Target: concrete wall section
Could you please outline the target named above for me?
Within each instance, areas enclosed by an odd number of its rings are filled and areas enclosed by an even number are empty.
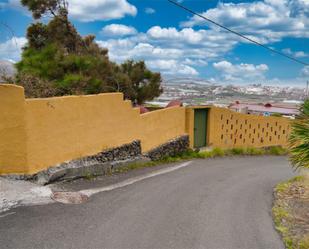
[[[122,100],[122,94],[117,93],[115,94],[103,94],[91,96],[72,96],[57,98],[26,100],[26,119],[28,139],[28,161],[31,166],[32,172],[36,172],[44,168],[64,161],[95,154],[108,148],[116,147],[135,140],[139,125],[139,115],[138,110],[131,108],[130,104]]]
[[[252,115],[240,114],[226,109],[213,107],[210,111],[209,116],[210,123],[209,132],[209,145],[222,148],[231,147],[263,147],[280,145],[285,146],[287,145],[289,136],[291,129],[291,122],[289,119],[277,117],[267,117]]]
[[[137,136],[141,138],[142,144],[142,148],[143,152],[148,151],[174,138],[185,134],[185,107],[173,107],[169,108],[147,113],[141,115],[141,127]]]
[[[149,151],[175,138],[188,134],[190,139],[190,147],[194,148],[194,109],[199,108],[208,108],[207,137],[207,145],[215,147],[260,147],[276,145],[281,145],[285,146],[291,129],[290,120],[284,118],[255,116],[236,113],[226,109],[207,106],[191,107],[187,108],[181,107],[174,107],[147,113],[140,115],[139,109],[132,108],[130,101],[124,101],[122,93],[113,93],[83,96],[71,96],[40,99],[25,99],[23,88],[12,85],[1,84],[0,89],[0,174],[32,174],[64,162],[96,154],[104,150],[130,143],[135,140],[140,140],[143,153]]]
[[[24,99],[23,88],[12,85],[0,85],[0,170],[0,174],[15,173],[32,174],[63,162],[95,154],[110,148],[117,147],[135,140],[141,140],[143,153],[172,139],[185,134],[185,109],[181,107],[170,108],[140,115],[138,108],[132,108],[131,101],[124,101],[122,93],[113,93],[83,96],[71,96],[40,99]]]

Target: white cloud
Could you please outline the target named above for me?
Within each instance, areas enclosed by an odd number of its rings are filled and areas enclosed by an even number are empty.
[[[162,28],[158,26],[153,26],[155,27],[150,28],[147,33],[151,38],[158,39],[177,39],[177,40],[195,44],[201,42],[203,38],[203,33],[205,32],[204,30],[194,31],[194,30],[190,28],[186,28],[179,31],[175,28]]]
[[[219,3],[216,8],[210,9],[200,14],[223,25],[233,29],[258,41],[264,43],[276,42],[281,40],[285,37],[305,37],[309,38],[309,0],[265,0],[263,1],[256,1],[248,3]],[[199,17],[193,16],[187,21],[181,23],[182,27],[205,26],[210,26],[210,28],[221,32],[221,30]]]
[[[132,26],[128,26],[120,24],[112,24],[108,25],[105,25],[107,26],[103,27],[100,33],[105,36],[124,36],[133,35],[137,34],[137,30],[133,27]]]
[[[199,71],[194,67],[207,67],[208,61],[222,56],[233,48],[237,41],[231,38],[227,40],[225,35],[219,34],[211,30],[195,30],[188,28],[178,30],[175,28],[164,28],[157,26],[153,26],[145,33],[139,33],[129,37],[118,39],[110,39],[103,41],[96,41],[103,47],[108,48],[110,58],[117,62],[122,62],[127,59],[145,60],[151,69],[162,71],[163,74],[168,74],[197,75]]]
[[[146,63],[149,67],[155,69],[153,70],[158,70],[167,75],[179,75],[192,76],[196,76],[199,74],[194,68],[179,62],[180,61],[174,60],[148,60],[150,61],[146,61]]]
[[[91,0],[87,1],[75,0],[68,0],[69,4],[69,13],[70,17],[76,20],[83,22],[89,22],[103,20],[107,20],[118,19],[122,18],[127,15],[136,16],[137,12],[137,8],[126,0]],[[10,0],[6,3],[0,3],[0,7],[7,8],[12,8],[16,9],[21,10],[25,13],[25,8],[20,4],[20,0]]]
[[[289,48],[286,48],[281,51],[288,55],[290,55],[297,58],[301,58],[308,57],[309,55],[309,54],[308,54],[303,51],[293,51]]]
[[[155,9],[148,7],[149,8],[145,8],[145,13],[148,14],[154,14],[156,12]]]
[[[21,55],[22,49],[26,44],[27,43],[27,39],[24,37],[12,37],[12,38],[2,43],[0,43],[0,59],[5,60],[17,61],[19,60]]]
[[[240,64],[232,64],[232,63],[228,61],[224,61],[226,60],[215,63],[213,63],[213,67],[217,70],[222,73],[222,79],[225,80],[238,81],[250,79],[255,80],[263,79],[265,78],[265,74],[269,69],[267,65],[266,64],[262,64],[258,65],[242,63]]]
[[[137,10],[135,6],[130,4],[127,0],[95,0],[87,1],[73,0],[69,0],[69,12],[71,17],[80,21],[85,22],[89,22],[99,20],[105,20],[118,19],[122,18],[126,15],[136,16]]]

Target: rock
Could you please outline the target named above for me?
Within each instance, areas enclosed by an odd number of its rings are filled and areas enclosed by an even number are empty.
[[[171,156],[175,156],[188,150],[189,148],[189,138],[188,134],[183,136],[179,137],[172,140],[148,152],[147,152],[145,156],[149,157],[150,159],[154,161],[159,160],[165,157]]]

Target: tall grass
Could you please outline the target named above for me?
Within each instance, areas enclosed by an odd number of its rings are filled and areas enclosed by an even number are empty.
[[[300,110],[301,110],[301,114],[296,118],[292,125],[292,131],[290,137],[290,148],[291,156],[290,158],[291,162],[295,168],[309,168],[309,99],[307,99],[302,106]]]

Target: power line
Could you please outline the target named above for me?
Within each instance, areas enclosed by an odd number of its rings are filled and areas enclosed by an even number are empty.
[[[209,22],[238,36],[242,37],[242,38],[251,42],[268,50],[272,52],[280,55],[305,66],[309,66],[309,64],[298,59],[281,52],[262,44],[242,34],[224,26],[202,15],[188,8],[173,0],[167,0],[171,3],[186,11],[203,19]]]

